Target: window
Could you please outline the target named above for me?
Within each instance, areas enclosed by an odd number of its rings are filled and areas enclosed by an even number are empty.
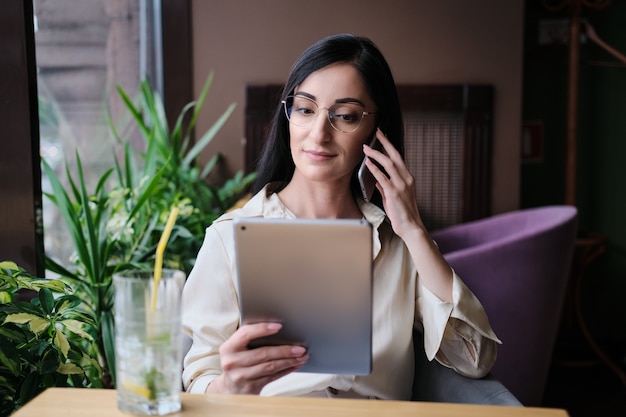
[[[108,102],[114,83],[120,83],[131,92],[142,74],[152,74],[165,101],[166,115],[170,121],[176,117],[184,105],[192,100],[191,39],[190,21],[192,0],[83,0],[76,2],[57,0],[3,0],[0,18],[0,71],[3,75],[0,79],[0,124],[4,133],[0,138],[4,152],[0,153],[0,187],[3,197],[0,201],[0,260],[13,260],[32,273],[43,276],[44,260],[42,202],[48,203],[41,195],[39,120],[41,120],[42,154],[60,166],[63,157],[72,159],[77,146],[83,157],[87,154],[105,158],[110,151],[107,127],[103,124],[104,110],[116,106]],[[132,47],[140,51],[135,58],[132,51],[126,50],[126,59],[116,58],[123,65],[108,69],[107,57],[115,50],[107,45],[120,44],[122,49]],[[46,237],[53,241],[61,239],[50,235],[52,231],[46,230]],[[54,256],[54,249],[47,245],[45,253]],[[76,26],[83,32],[72,32],[71,26]],[[84,101],[76,100],[82,93]],[[115,75],[108,77],[109,70]]]
[[[179,29],[189,26],[190,2],[177,0],[82,0],[78,3],[60,0],[34,0],[35,36],[38,77],[41,155],[63,177],[65,162],[72,172],[76,172],[76,151],[80,156],[87,183],[93,188],[105,170],[113,166],[113,156],[116,149],[108,117],[124,137],[140,150],[144,142],[137,133],[126,127],[130,119],[117,91],[118,85],[133,98],[141,80],[145,78],[164,96],[167,113],[177,115],[191,95],[191,83],[190,32]],[[67,236],[66,228],[53,204],[44,196],[44,238],[45,253],[65,265],[74,250]],[[42,183],[43,191],[51,191],[44,177]]]

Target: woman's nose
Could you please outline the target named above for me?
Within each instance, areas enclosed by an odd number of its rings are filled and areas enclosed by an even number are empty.
[[[324,108],[319,108],[317,116],[316,114],[316,119],[311,127],[310,136],[317,140],[324,141],[328,141],[331,137],[333,129],[330,123],[328,115],[328,110]]]

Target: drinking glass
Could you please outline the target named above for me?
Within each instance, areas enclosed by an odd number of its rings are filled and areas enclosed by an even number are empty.
[[[181,409],[180,393],[181,389],[182,356],[181,301],[182,290],[185,280],[185,272],[163,268],[161,278],[156,289],[153,270],[129,270],[114,274],[113,279],[115,291],[115,327],[116,383],[118,408],[122,411],[137,415],[162,415],[176,412]]]

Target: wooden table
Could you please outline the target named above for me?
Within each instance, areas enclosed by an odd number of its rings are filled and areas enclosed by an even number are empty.
[[[317,417],[372,417],[376,416],[411,417],[523,417],[568,417],[567,411],[561,409],[512,407],[397,401],[387,401],[319,398],[275,397],[264,397],[248,395],[202,395],[182,393],[182,412],[169,416],[201,417],[278,417],[282,416]],[[99,389],[49,388],[15,413],[11,417],[129,417],[117,409],[116,391],[112,390]]]

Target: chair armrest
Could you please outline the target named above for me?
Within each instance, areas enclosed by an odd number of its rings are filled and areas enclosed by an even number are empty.
[[[417,401],[439,402],[494,405],[523,406],[522,404],[503,384],[490,374],[483,378],[477,379],[466,377],[442,365],[436,360],[428,361],[424,352],[421,335],[417,333],[414,339],[415,359],[415,373],[412,400]]]

